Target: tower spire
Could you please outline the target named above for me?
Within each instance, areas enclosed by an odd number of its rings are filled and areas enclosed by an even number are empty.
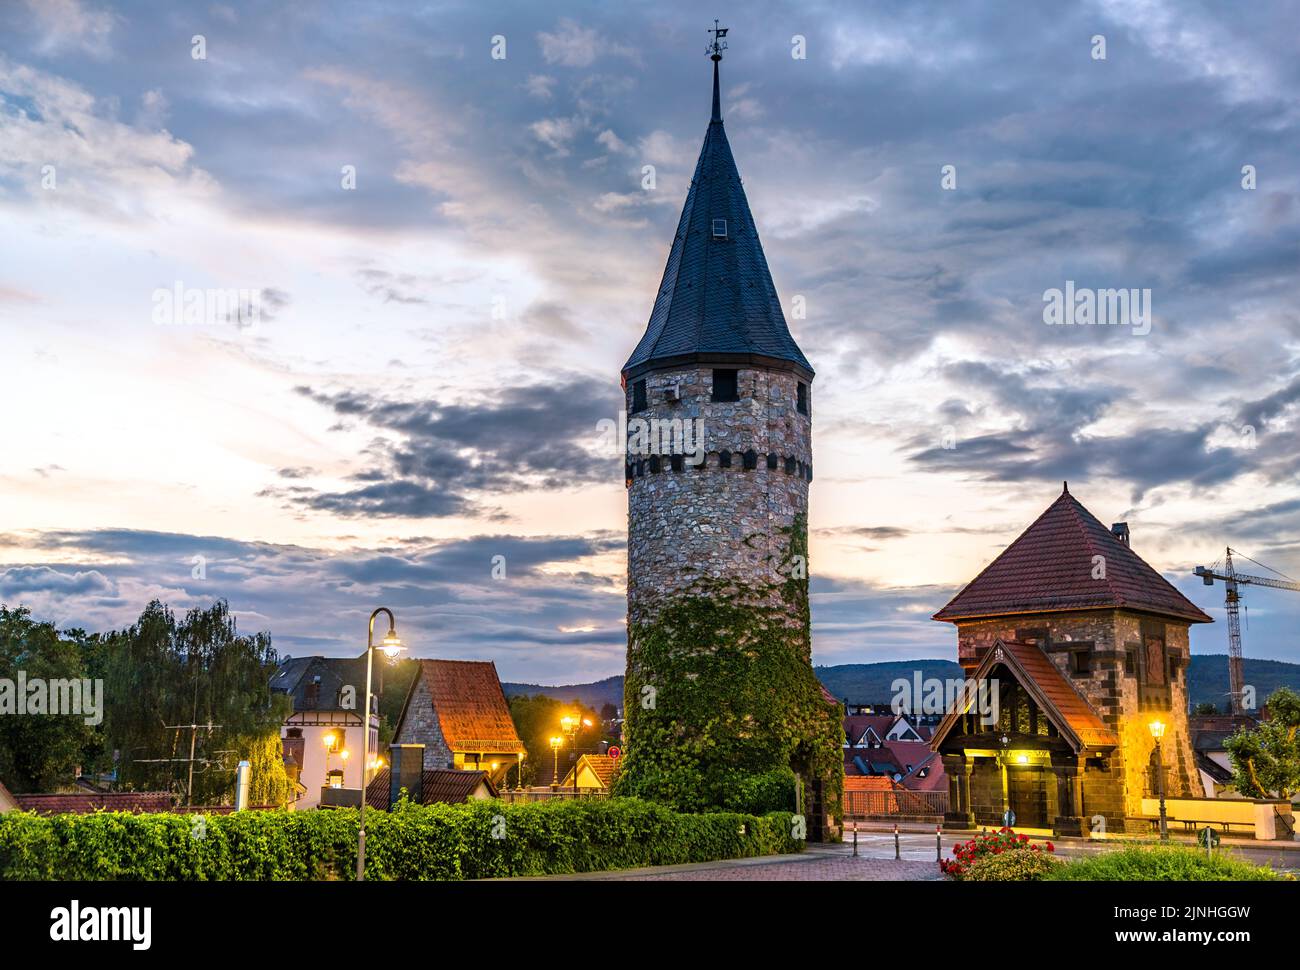
[[[721,28],[717,19],[715,19],[715,27],[707,31],[713,35],[713,40],[706,49],[713,63],[713,85],[711,122],[721,123],[719,68],[719,63],[722,58],[722,52],[728,48],[724,39],[727,35],[729,28]]]

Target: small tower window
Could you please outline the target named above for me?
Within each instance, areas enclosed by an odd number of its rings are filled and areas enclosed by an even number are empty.
[[[634,414],[647,409],[647,392],[645,378],[634,382],[633,386],[632,405],[632,410]]]
[[[713,369],[712,401],[717,402],[734,402],[739,400],[738,391],[738,371],[734,369]]]
[[[727,219],[712,219],[712,234],[714,238],[724,239],[728,236],[727,227]]]
[[[753,470],[757,468],[757,453],[752,449],[748,449],[743,455],[743,468],[747,470]]]
[[[797,387],[797,409],[800,414],[808,414],[808,385],[803,382],[798,382]]]
[[[724,449],[719,456],[719,467],[724,468],[730,468],[732,463],[732,456],[730,451]]]

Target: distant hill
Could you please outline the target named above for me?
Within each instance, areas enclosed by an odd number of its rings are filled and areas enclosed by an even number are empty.
[[[1228,658],[1226,654],[1192,655],[1188,675],[1189,689],[1193,705],[1209,701],[1222,709],[1226,705],[1229,688]],[[1243,658],[1243,672],[1245,683],[1255,688],[1257,703],[1262,705],[1273,691],[1282,686],[1288,686],[1300,693],[1300,664],[1272,660]]]
[[[937,659],[817,666],[815,673],[831,694],[854,704],[886,703],[892,698],[891,683],[899,677],[911,678],[914,671],[921,670],[922,676],[944,680],[961,676],[961,669],[955,662]],[[588,684],[552,686],[512,683],[502,684],[506,696],[542,694],[563,701],[576,700],[597,710],[606,702],[622,708],[623,702],[623,677],[619,675]],[[1222,708],[1226,701],[1228,686],[1227,655],[1192,655],[1188,676],[1192,705],[1208,701]],[[1289,686],[1300,693],[1300,664],[1270,660],[1246,658],[1243,663],[1246,683],[1254,686],[1260,704],[1278,687]]]
[[[621,709],[623,705],[623,687],[624,679],[622,675],[618,675],[588,684],[551,686],[522,683],[502,683],[503,690],[507,698],[521,695],[530,696],[541,694],[566,702],[575,700],[599,712],[604,703],[610,703]]]

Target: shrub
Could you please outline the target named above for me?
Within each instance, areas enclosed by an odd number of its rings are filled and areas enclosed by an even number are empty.
[[[755,815],[739,813],[681,814],[657,804],[631,799],[592,799],[575,801],[510,804],[495,801],[421,806],[402,801],[390,812],[367,812],[367,877],[373,879],[446,880],[591,871],[705,861],[799,851],[801,844],[792,839],[790,813]],[[352,879],[355,871],[358,818],[355,810],[253,811],[214,816],[110,813],[45,817],[15,811],[0,817],[0,880],[287,880]]]
[[[987,856],[999,856],[1005,854],[1032,854],[1051,853],[1056,850],[1050,841],[1043,844],[1031,843],[1028,836],[1023,834],[1018,835],[1007,826],[997,831],[981,834],[970,840],[955,845],[952,860],[942,860],[939,864],[942,872],[955,880],[965,880],[969,866]]]
[[[1262,881],[1288,878],[1267,867],[1260,867],[1220,851],[1209,857],[1200,849],[1176,846],[1131,846],[1068,862],[1051,872],[1046,878],[1053,880],[1080,881]]]
[[[1030,850],[1005,852],[980,856],[967,866],[961,878],[965,881],[1042,881],[1063,863],[1048,852]]]

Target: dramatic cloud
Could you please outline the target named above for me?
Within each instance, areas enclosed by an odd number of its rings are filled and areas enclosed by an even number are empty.
[[[389,437],[377,439],[370,449],[381,465],[353,476],[364,483],[344,491],[321,492],[300,488],[271,487],[266,494],[281,496],[294,505],[346,515],[433,517],[480,514],[484,511],[475,496],[506,493],[532,488],[565,488],[584,483],[608,482],[619,472],[618,453],[602,453],[598,422],[616,414],[622,400],[614,384],[572,377],[563,383],[506,388],[482,403],[401,402],[349,391],[331,393],[300,386],[299,393],[328,407],[339,417],[361,420]]]

